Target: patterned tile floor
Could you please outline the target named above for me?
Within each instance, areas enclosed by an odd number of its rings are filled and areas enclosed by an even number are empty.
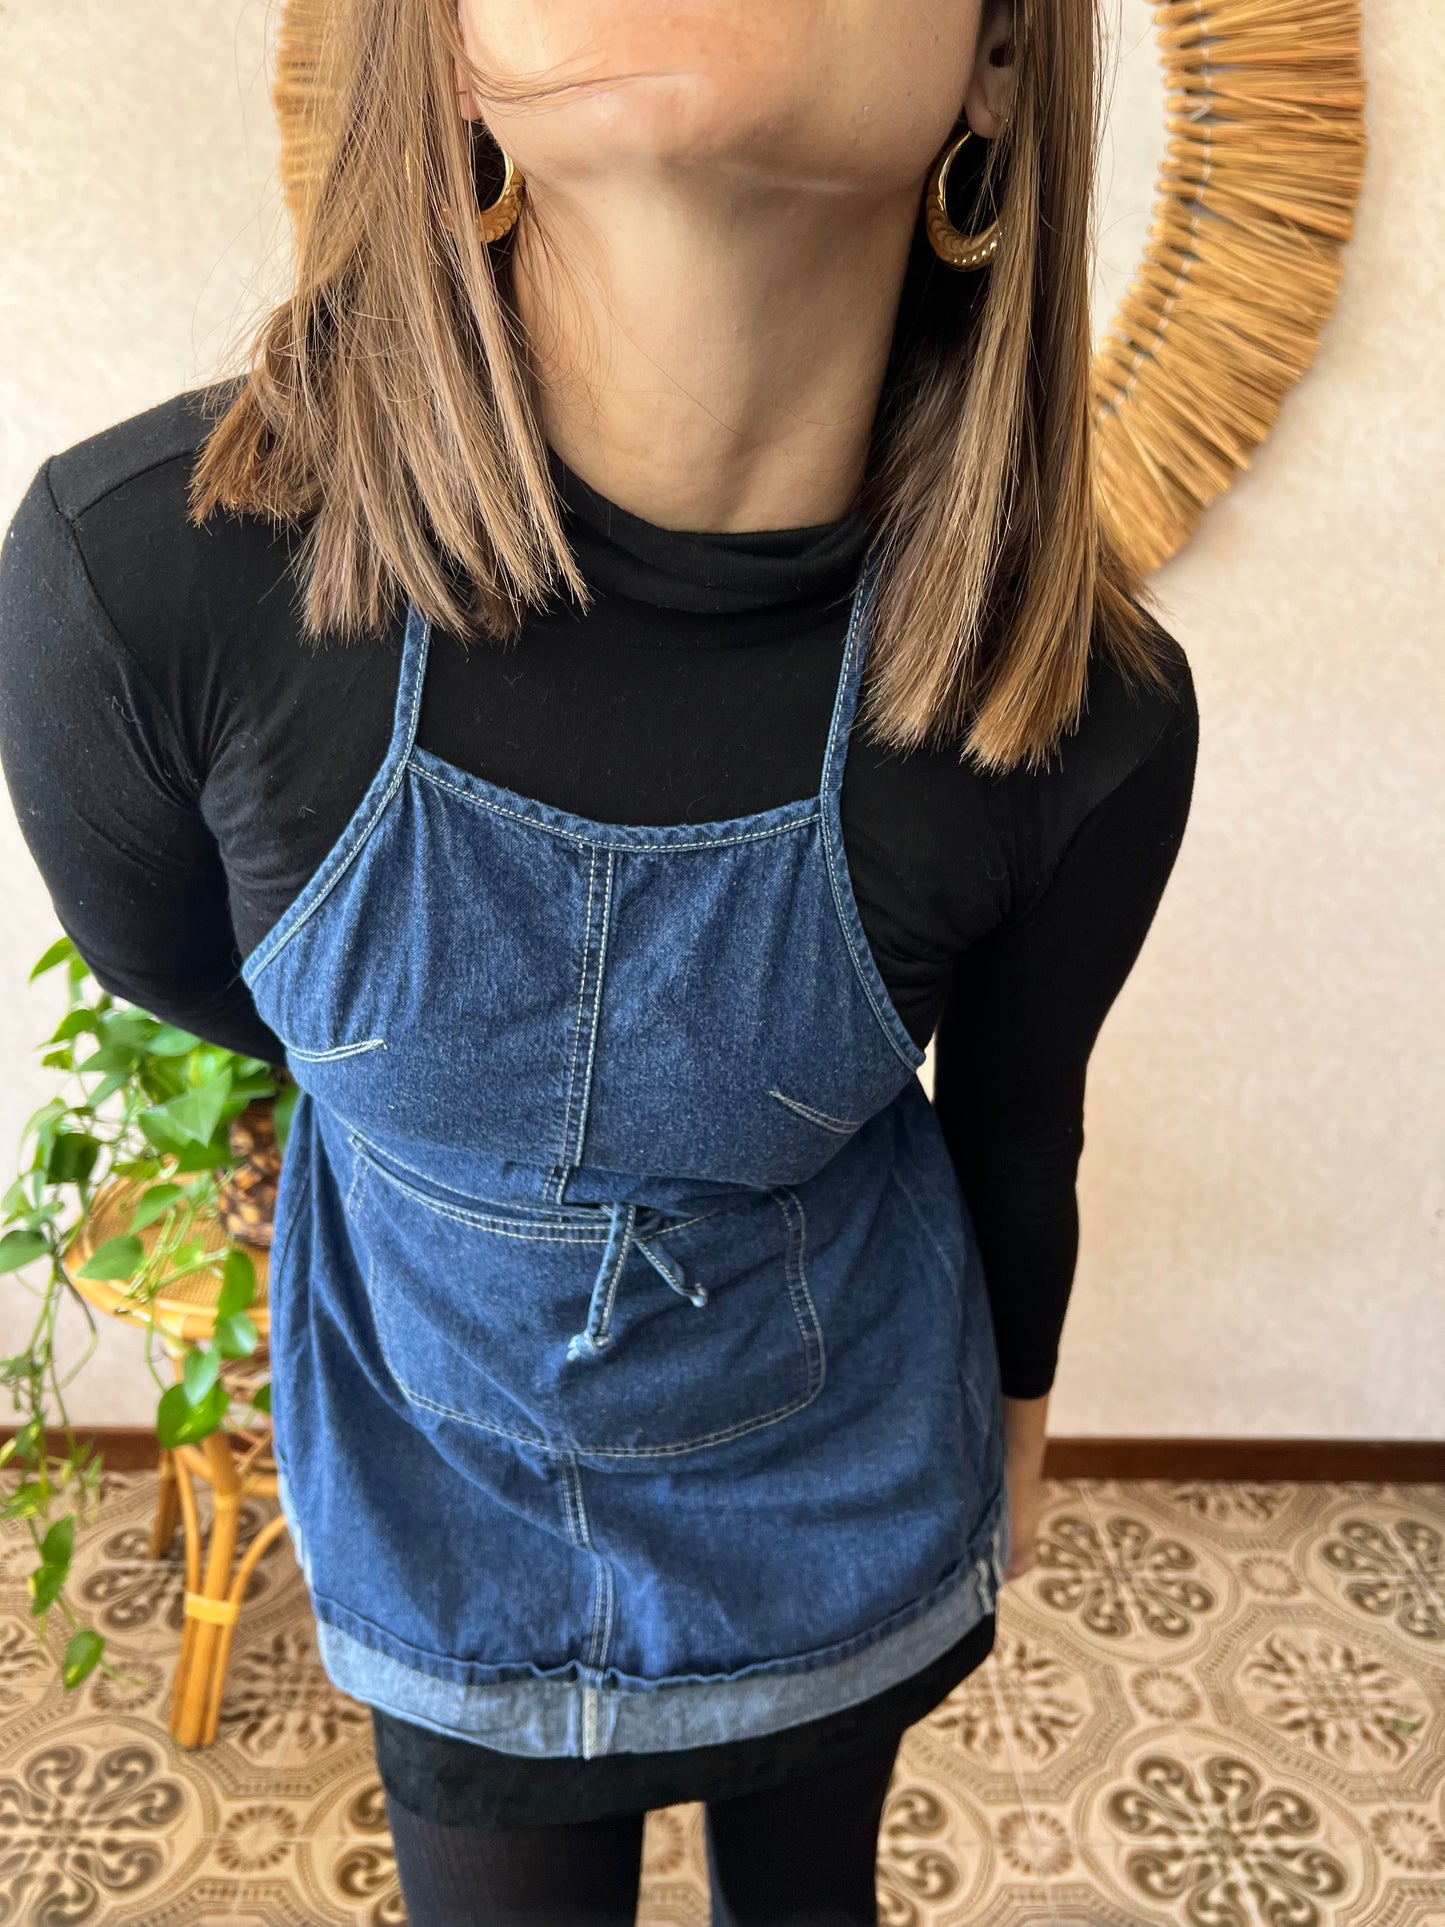
[[[995,1656],[906,1738],[884,1816],[879,1865],[880,1917],[896,1927],[1445,1927],[1445,1487],[1097,1483],[1050,1485],[1039,1567],[1004,1591]],[[153,1479],[109,1479],[101,1522],[77,1546],[77,1588],[128,1675],[64,1695],[33,1651],[22,1581],[29,1557],[17,1531],[0,1540],[0,1927],[389,1927],[404,1920],[362,1709],[332,1691],[318,1667],[301,1580],[284,1544],[262,1561],[237,1636],[219,1742],[204,1753],[180,1753],[164,1733],[165,1697],[181,1619],[181,1568],[145,1557]],[[698,1807],[650,1816],[641,1921],[644,1927],[705,1927]]]

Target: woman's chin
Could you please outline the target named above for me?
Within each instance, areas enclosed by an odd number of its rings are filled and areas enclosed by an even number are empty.
[[[740,83],[737,74],[694,70],[651,71],[607,76],[536,116],[489,116],[499,140],[525,164],[530,151],[538,177],[620,179],[629,175],[686,177],[697,171],[729,166],[750,173],[788,172],[800,159],[796,122],[787,103],[770,100],[769,89]]]

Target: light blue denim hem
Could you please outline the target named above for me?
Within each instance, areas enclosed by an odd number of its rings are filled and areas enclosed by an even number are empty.
[[[278,1452],[274,1456],[278,1506],[286,1521],[293,1552],[309,1592],[314,1590],[312,1574],[307,1548],[300,1529],[299,1519],[290,1495],[285,1470],[280,1457]]]
[[[352,1697],[412,1723],[522,1757],[579,1757],[686,1749],[759,1736],[830,1714],[871,1698],[926,1668],[994,1608],[1009,1553],[1006,1495],[1001,1493],[985,1550],[951,1590],[921,1616],[844,1659],[802,1671],[746,1674],[734,1679],[680,1683],[641,1689],[621,1689],[581,1680],[529,1679],[474,1686],[438,1679],[376,1650],[323,1619],[317,1619],[320,1656],[332,1683]]]

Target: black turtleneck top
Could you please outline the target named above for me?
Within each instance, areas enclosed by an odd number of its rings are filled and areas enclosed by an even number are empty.
[[[246,516],[187,523],[184,496],[194,453],[228,388],[184,394],[46,461],[19,507],[0,554],[0,756],[21,829],[65,928],[106,989],[212,1041],[280,1063],[283,1048],[258,1015],[238,970],[338,840],[387,749],[405,610],[368,642],[317,647],[302,636],[292,565],[300,535]],[[982,776],[951,751],[887,752],[856,728],[846,758],[842,802],[845,854],[866,934],[887,989],[914,1039],[936,1042],[935,1104],[982,1247],[1005,1393],[1028,1398],[1049,1390],[1078,1247],[1075,1189],[1088,1055],[1149,928],[1185,830],[1195,760],[1198,720],[1187,659],[1167,636],[1168,692],[1135,692],[1101,659],[1092,666],[1085,717],[1044,770]],[[816,792],[852,594],[868,540],[862,519],[761,534],[694,534],[656,529],[600,497],[553,459],[571,542],[594,601],[584,613],[567,597],[530,616],[514,646],[433,639],[418,730],[420,746],[495,783],[596,820],[642,824],[696,823],[757,812]],[[429,1754],[411,1793],[436,1778]]]

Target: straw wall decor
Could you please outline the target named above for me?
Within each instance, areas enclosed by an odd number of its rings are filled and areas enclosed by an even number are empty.
[[[1167,146],[1144,255],[1094,358],[1100,498],[1123,547],[1147,573],[1182,547],[1209,504],[1226,491],[1272,428],[1285,395],[1313,360],[1320,331],[1334,305],[1363,175],[1366,146],[1359,0],[1153,0],[1155,38],[1165,73]],[[323,156],[330,87],[324,70],[328,0],[285,0],[273,97],[282,129],[282,182],[293,219],[300,219]]]
[[[1103,502],[1125,548],[1147,572],[1182,547],[1209,504],[1226,491],[1273,426],[1284,397],[1314,358],[1319,333],[1333,307],[1362,180],[1365,146],[1359,0],[1166,0],[1152,7],[1167,89],[1167,142],[1145,254],[1094,358],[1098,471]]]

